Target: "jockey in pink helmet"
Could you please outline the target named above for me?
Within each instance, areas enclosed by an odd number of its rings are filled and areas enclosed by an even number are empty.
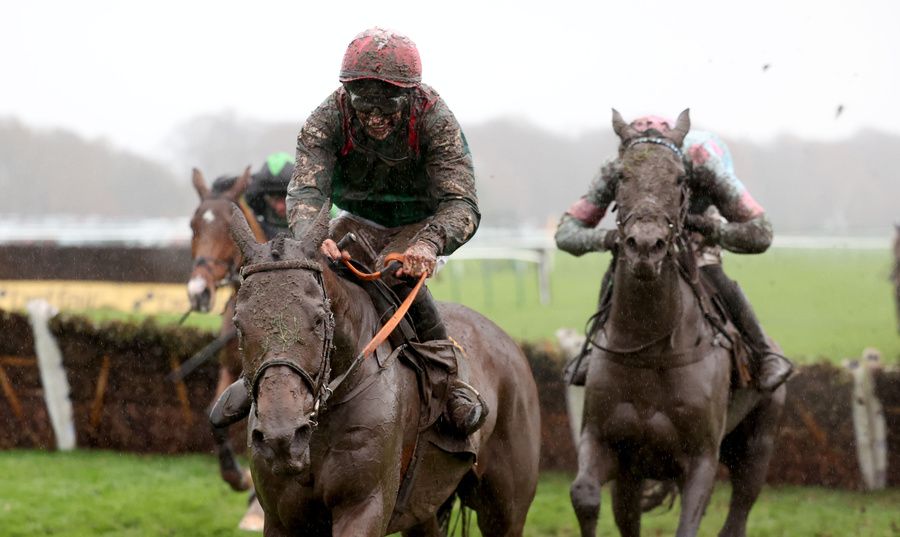
[[[722,298],[731,317],[751,351],[751,368],[756,386],[763,391],[774,390],[786,380],[793,368],[788,360],[771,349],[751,305],[736,282],[728,278],[723,272],[721,258],[722,248],[737,253],[762,253],[770,246],[773,234],[771,224],[762,206],[757,203],[735,173],[730,152],[726,144],[711,132],[691,130],[686,136],[681,148],[691,171],[687,179],[691,196],[685,227],[694,233],[692,239],[699,266]],[[574,255],[614,249],[617,238],[616,231],[597,227],[615,197],[615,190],[620,171],[620,164],[617,158],[607,160],[591,183],[587,193],[572,205],[562,217],[555,237],[559,248]],[[630,125],[647,136],[662,135],[672,128],[673,122],[663,117],[648,115],[632,121]],[[569,377],[578,383],[583,370]],[[604,289],[601,293],[602,300],[611,295]],[[603,281],[605,289],[610,282],[607,276]]]

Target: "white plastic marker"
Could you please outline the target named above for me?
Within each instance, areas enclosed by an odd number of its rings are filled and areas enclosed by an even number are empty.
[[[866,489],[871,491],[884,489],[886,485],[887,467],[887,455],[886,424],[882,405],[875,392],[875,373],[880,367],[880,351],[868,347],[863,352],[861,360],[850,360],[845,364],[850,370],[854,380],[852,396],[852,414],[857,446],[858,461],[863,482]]]
[[[70,399],[70,388],[62,361],[62,354],[48,325],[49,320],[59,312],[44,299],[36,299],[28,302],[26,306],[34,338],[36,355],[46,404],[54,433],[58,450],[67,451],[75,448],[76,440],[72,405]]]

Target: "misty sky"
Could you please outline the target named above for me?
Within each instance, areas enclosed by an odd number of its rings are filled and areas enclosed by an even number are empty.
[[[900,115],[895,100],[900,93],[900,1],[876,0],[800,2],[760,0],[738,1],[492,2],[253,1],[34,1],[0,4],[0,116],[14,116],[31,126],[66,128],[147,154],[165,155],[166,138],[179,123],[195,115],[231,110],[244,118],[298,123],[336,87],[340,62],[347,44],[360,31],[375,24],[408,34],[421,48],[425,80],[439,91],[464,125],[497,117],[519,116],[556,132],[575,135],[589,128],[609,128],[610,107],[617,107],[626,118],[649,112],[672,116],[690,106],[695,124],[714,129],[727,137],[767,140],[781,133],[829,140],[847,137],[866,127],[900,134]]]

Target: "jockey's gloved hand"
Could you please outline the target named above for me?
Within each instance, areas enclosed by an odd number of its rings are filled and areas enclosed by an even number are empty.
[[[343,258],[349,259],[350,257],[348,252],[340,250],[335,241],[329,238],[324,240],[320,247],[320,252],[333,261]]]
[[[707,243],[713,244],[717,244],[719,239],[721,220],[708,216],[692,214],[688,214],[685,220],[685,228],[690,231],[698,233],[704,236]]]
[[[408,276],[418,278],[424,273],[433,274],[437,261],[437,255],[436,248],[432,243],[425,241],[417,241],[407,248],[404,254],[405,259],[401,269],[397,271],[396,276]]]
[[[603,250],[608,251],[613,250],[617,246],[618,242],[618,231],[614,229],[605,231],[602,237],[602,246]]]

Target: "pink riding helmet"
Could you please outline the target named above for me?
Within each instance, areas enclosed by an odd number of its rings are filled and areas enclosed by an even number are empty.
[[[651,129],[655,129],[661,133],[665,133],[672,128],[674,122],[667,118],[653,115],[646,115],[633,120],[630,124],[630,126],[641,132]]]

